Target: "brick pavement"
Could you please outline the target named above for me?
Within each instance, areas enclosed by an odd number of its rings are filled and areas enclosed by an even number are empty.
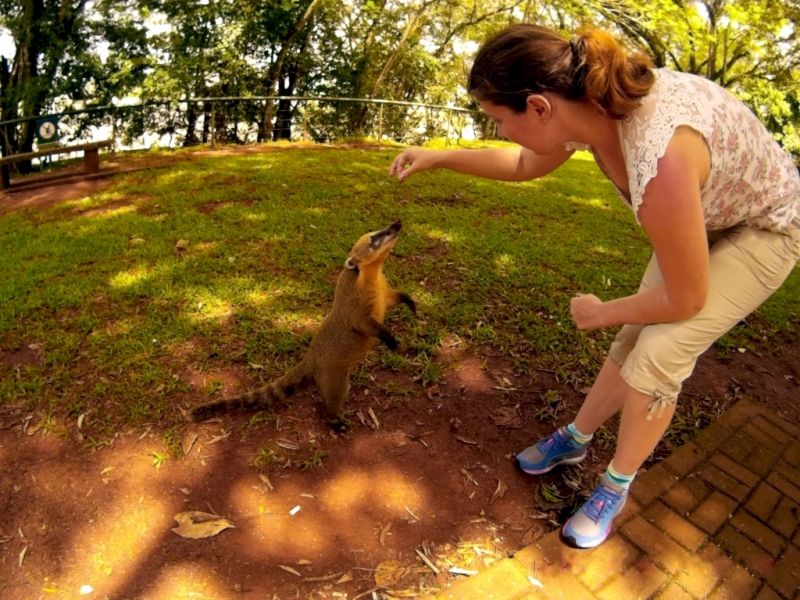
[[[494,600],[608,600],[650,598],[661,600],[800,600],[800,430],[761,405],[744,398],[695,438],[634,481],[625,511],[615,522],[614,533],[597,549],[578,551],[561,544],[557,531],[472,577],[460,579],[427,600],[477,599]]]

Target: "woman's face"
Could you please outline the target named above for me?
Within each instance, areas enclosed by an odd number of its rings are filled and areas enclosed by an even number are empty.
[[[499,137],[505,138],[539,154],[549,154],[558,145],[553,143],[551,127],[549,127],[551,114],[550,103],[542,96],[530,96],[526,111],[522,113],[517,113],[508,107],[496,104],[487,100],[478,102],[485,114],[497,123]]]

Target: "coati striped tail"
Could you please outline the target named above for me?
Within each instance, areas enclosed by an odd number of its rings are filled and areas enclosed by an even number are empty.
[[[254,408],[265,408],[274,405],[275,402],[281,400],[276,395],[272,388],[273,383],[241,395],[221,400],[210,402],[193,407],[188,414],[188,420],[195,422],[203,421],[218,415],[243,410]]]
[[[195,422],[202,421],[223,414],[250,409],[262,409],[269,408],[284,402],[297,391],[303,389],[309,382],[310,375],[308,374],[307,361],[304,359],[283,376],[270,384],[240,395],[199,405],[191,408],[187,416],[187,420]]]

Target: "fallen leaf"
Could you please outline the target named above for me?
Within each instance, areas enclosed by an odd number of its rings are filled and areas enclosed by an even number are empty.
[[[28,546],[25,546],[21,552],[19,556],[19,567],[21,568],[22,566],[27,552]]]
[[[516,407],[501,407],[494,411],[494,412],[490,417],[491,421],[498,427],[511,428],[521,428],[525,425],[521,415]]]
[[[368,412],[373,421],[375,425],[376,430],[380,428],[380,424],[372,408],[373,407],[368,407]]]
[[[299,577],[303,576],[300,573],[291,567],[279,564],[278,566],[284,570],[297,576]]]
[[[503,496],[507,489],[507,486],[498,479],[498,484],[496,489],[490,501],[490,504],[494,502],[498,498]]]
[[[536,524],[523,534],[521,541],[524,546],[528,546],[540,538],[545,533],[544,528],[540,525]]]
[[[432,570],[434,574],[438,575],[440,571],[425,555],[423,552],[415,548],[415,551],[422,561]]]
[[[341,577],[346,576],[346,573],[336,573],[328,575],[317,577],[308,577],[304,578],[304,582],[325,582],[334,580]]]
[[[467,444],[476,445],[478,444],[478,442],[470,440],[464,438],[459,436],[455,436],[457,440],[462,442],[463,443]]]
[[[274,487],[269,479],[266,475],[260,474],[259,477],[261,480],[270,491],[274,491]]]
[[[198,433],[190,432],[183,437],[182,442],[182,450],[184,456],[188,455],[192,449],[198,437]]]
[[[211,514],[199,511],[190,511],[176,514],[174,518],[179,526],[171,530],[183,537],[193,539],[205,538],[215,536],[225,529],[235,527],[227,519]]]
[[[375,571],[375,581],[377,586],[385,588],[397,584],[407,573],[407,569],[404,568],[399,560],[390,559],[383,562],[378,565]]]
[[[348,572],[344,574],[344,575],[334,582],[334,584],[339,584],[351,581],[353,580],[353,576],[351,572]]]

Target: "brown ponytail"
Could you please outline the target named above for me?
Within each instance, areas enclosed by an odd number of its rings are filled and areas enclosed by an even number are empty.
[[[479,100],[487,100],[520,113],[525,111],[527,98],[530,94],[553,93],[572,100],[586,99],[606,115],[615,119],[621,119],[638,107],[653,85],[652,61],[642,53],[627,53],[611,35],[598,30],[587,31],[568,41],[552,30],[535,25],[521,24],[508,27],[489,39],[478,52],[468,79],[468,91]]]

